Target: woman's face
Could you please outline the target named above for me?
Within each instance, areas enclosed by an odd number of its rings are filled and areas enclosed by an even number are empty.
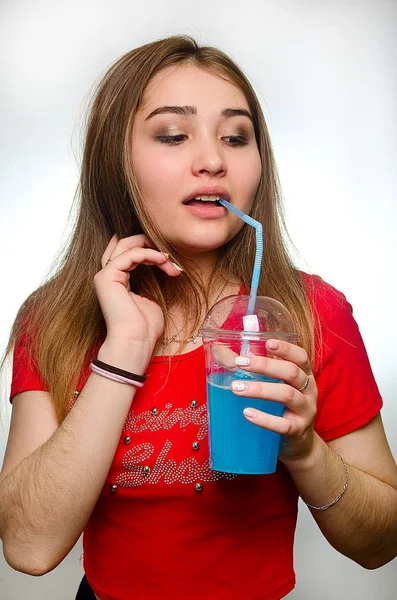
[[[142,105],[135,118],[132,135],[132,165],[143,199],[150,215],[164,236],[179,250],[192,257],[201,253],[216,254],[216,250],[235,236],[244,224],[240,219],[213,201],[197,200],[187,203],[191,198],[210,195],[224,198],[246,213],[250,211],[261,176],[261,164],[248,105],[243,93],[235,86],[219,77],[192,65],[171,66],[157,74],[147,87]]]

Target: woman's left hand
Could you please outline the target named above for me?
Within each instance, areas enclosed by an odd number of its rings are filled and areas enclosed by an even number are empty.
[[[256,382],[251,382],[236,379],[232,384],[231,389],[238,396],[268,400],[281,403],[286,407],[282,418],[251,408],[244,409],[244,414],[247,419],[256,425],[283,435],[278,458],[286,464],[304,458],[310,454],[314,441],[314,432],[313,425],[316,414],[317,396],[317,388],[306,351],[298,346],[293,344],[277,340],[268,340],[267,345],[267,351],[276,358],[258,356],[250,354],[236,357],[236,364],[245,371],[283,380],[286,383]],[[235,385],[237,381],[244,384],[244,390],[238,390]],[[251,360],[249,365],[242,365],[242,357]],[[247,413],[248,409],[252,414]]]

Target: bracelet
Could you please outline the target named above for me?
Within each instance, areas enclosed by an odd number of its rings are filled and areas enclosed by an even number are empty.
[[[140,375],[129,372],[114,366],[108,364],[103,362],[96,358],[93,358],[92,364],[106,372],[115,374],[127,379],[131,381],[144,383],[148,377],[145,375]]]
[[[97,374],[106,378],[120,383],[132,385],[138,387],[143,387],[143,383],[135,381],[107,371],[102,369],[91,363],[91,370]]]
[[[338,453],[335,453],[341,458],[345,471],[346,477],[345,482],[343,488],[336,498],[330,503],[323,506],[319,507],[314,506],[308,503],[303,500],[304,503],[310,508],[315,510],[322,511],[326,510],[338,502],[341,498],[347,489],[348,486],[349,474],[346,463],[345,462],[343,456]]]

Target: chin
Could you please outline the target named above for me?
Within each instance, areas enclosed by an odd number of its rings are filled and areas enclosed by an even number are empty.
[[[174,247],[183,253],[187,255],[196,254],[204,254],[213,252],[218,250],[229,240],[225,239],[209,240],[207,239],[200,240],[195,236],[193,241],[192,239],[184,241],[180,240],[173,242]]]
[[[215,227],[210,225],[199,227],[181,228],[181,232],[188,232],[188,236],[179,237],[172,235],[168,235],[167,237],[174,247],[182,253],[188,256],[196,254],[205,254],[215,252],[236,236],[244,223],[234,228],[222,226],[218,222]]]

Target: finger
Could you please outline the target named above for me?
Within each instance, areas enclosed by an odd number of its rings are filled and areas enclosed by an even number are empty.
[[[243,413],[246,419],[254,424],[266,429],[282,435],[293,435],[297,429],[297,424],[293,421],[283,417],[274,416],[250,407],[244,409]]]
[[[276,357],[289,361],[297,365],[308,375],[312,375],[311,365],[306,351],[295,344],[279,340],[268,340],[266,343],[266,349]]]
[[[237,370],[237,367],[235,363],[235,360],[238,355],[226,346],[220,344],[214,343],[211,347],[211,352],[213,356],[214,360],[218,365],[226,368],[229,370]]]
[[[288,360],[281,360],[277,358],[273,358],[258,356],[251,354],[236,357],[235,362],[244,371],[262,374],[275,379],[280,379],[289,384],[298,390],[304,386],[307,380],[306,372],[296,364]]]
[[[158,250],[148,237],[144,234],[139,234],[130,236],[120,239],[117,246],[117,250],[121,251],[120,253],[131,248],[136,247],[141,247],[150,248]]]
[[[126,237],[119,240],[116,234],[114,234],[110,241],[108,246],[105,251],[101,260],[102,268],[105,267],[108,262],[123,252],[131,248],[136,247],[150,247],[156,249],[154,245],[145,234],[139,234],[131,236]]]
[[[109,242],[101,259],[101,261],[102,269],[106,264],[107,260],[108,261],[117,245],[118,241],[118,238],[116,234],[114,234]]]
[[[178,269],[170,262],[165,254],[149,248],[136,247],[128,250],[116,256],[104,267],[103,271],[110,271],[115,269],[119,271],[131,271],[135,269],[138,264],[152,265],[156,265],[163,270],[170,276],[180,275],[181,271]]]
[[[232,382],[230,387],[234,394],[242,397],[255,398],[280,403],[287,407],[293,412],[302,415],[308,414],[311,410],[311,406],[303,395],[296,389],[287,384],[262,382],[254,382],[242,381],[237,379]]]

